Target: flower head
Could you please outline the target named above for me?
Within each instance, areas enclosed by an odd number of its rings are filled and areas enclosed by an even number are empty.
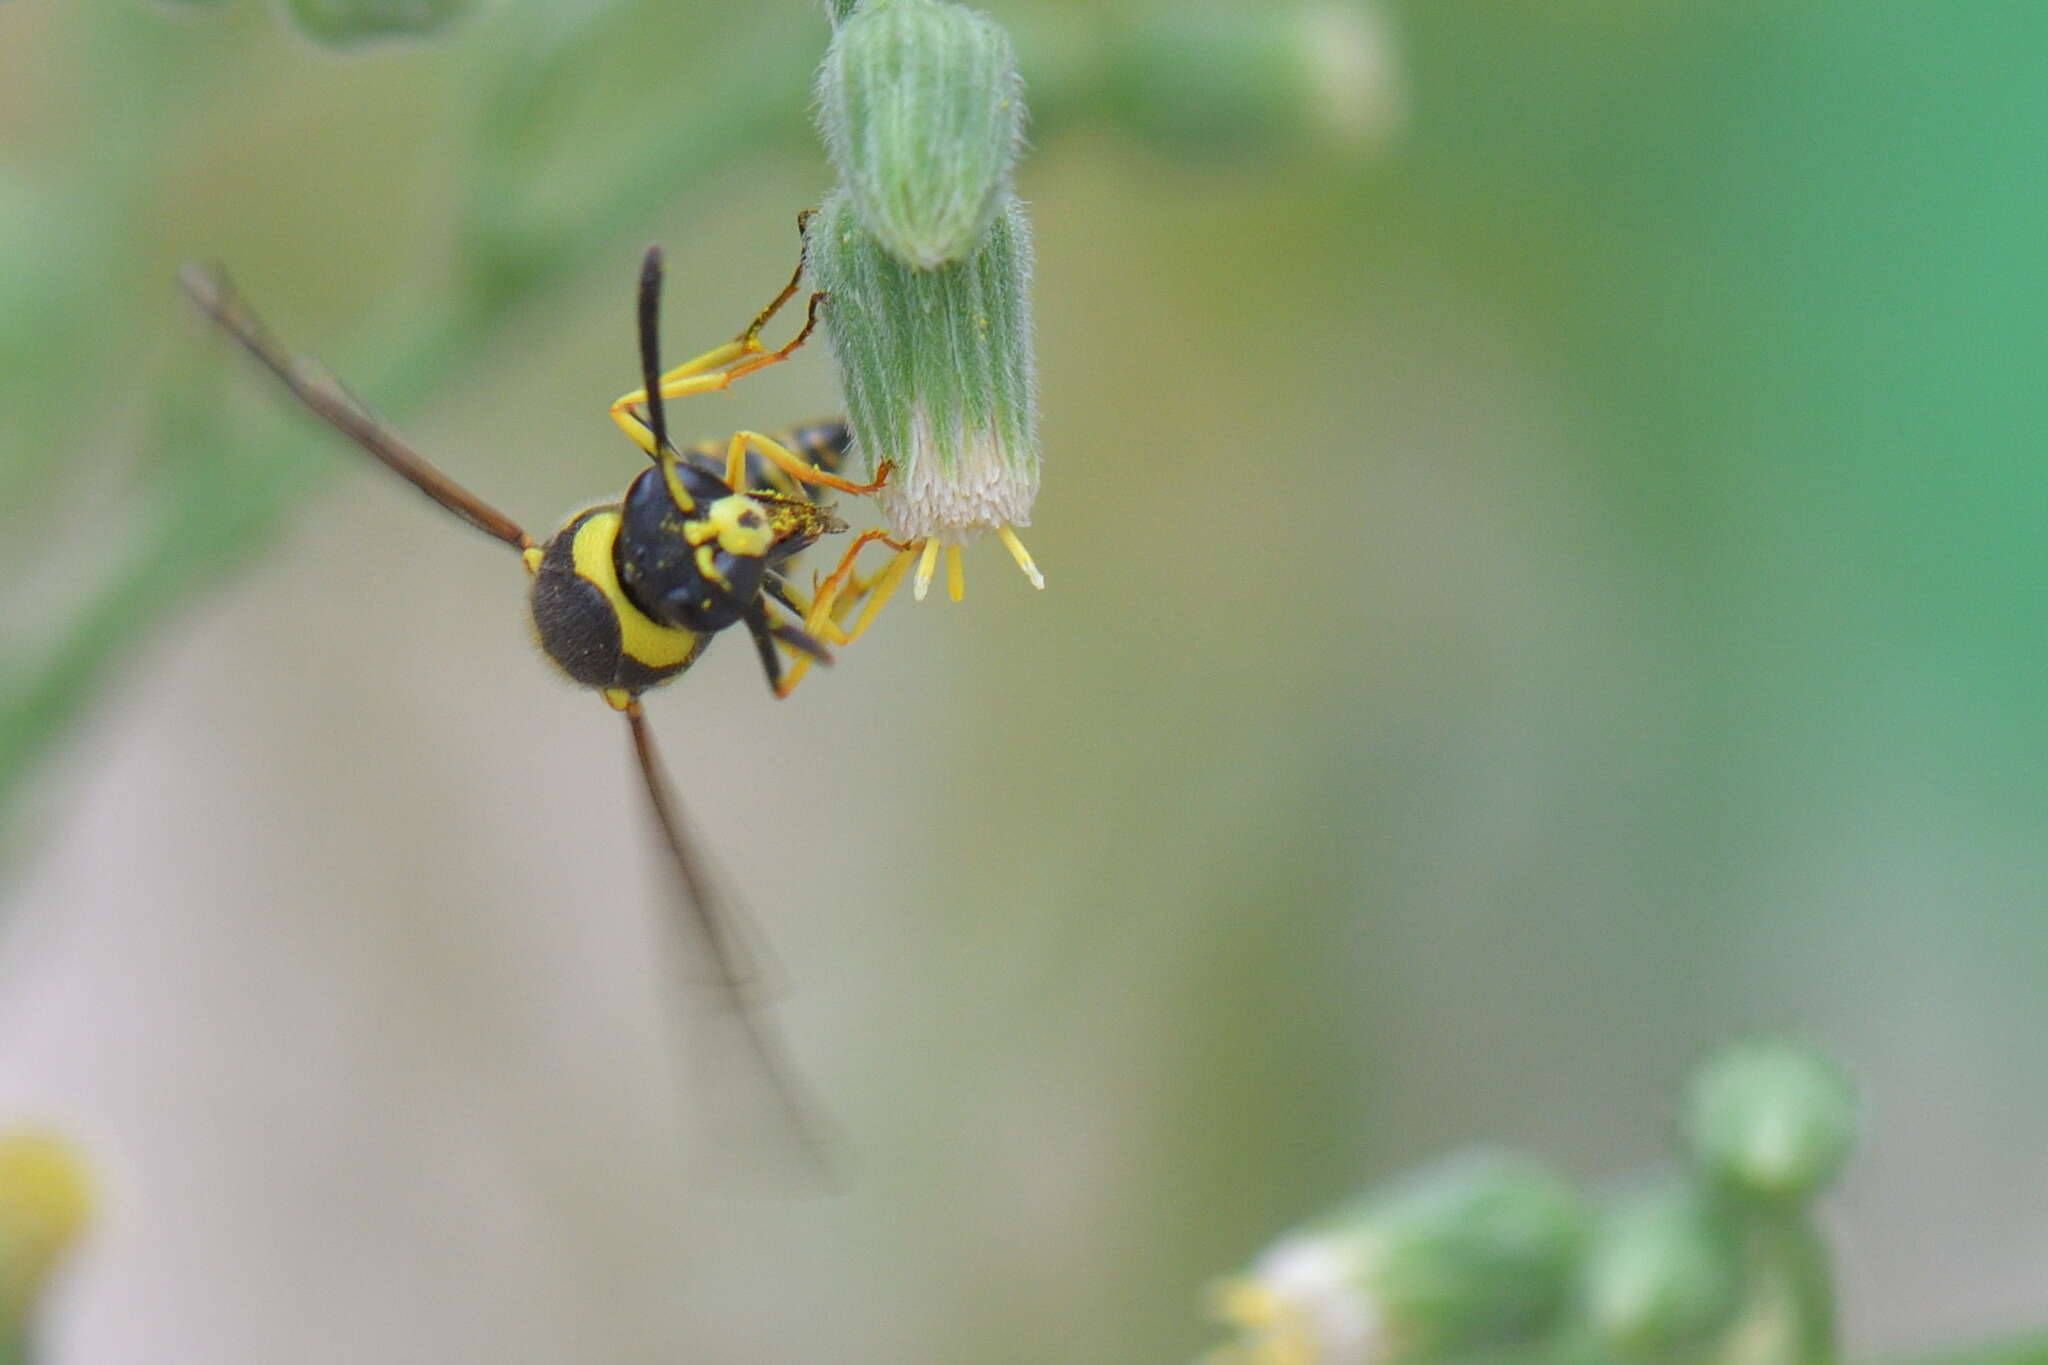
[[[1548,1172],[1520,1157],[1468,1152],[1365,1196],[1321,1222],[1281,1238],[1244,1276],[1222,1282],[1211,1301],[1218,1316],[1237,1330],[1238,1339],[1211,1357],[1211,1365],[1391,1365],[1515,1339],[1546,1326],[1563,1309],[1586,1218],[1578,1197]]]
[[[1298,1234],[1282,1240],[1258,1258],[1248,1275],[1221,1282],[1212,1293],[1212,1313],[1239,1331],[1239,1341],[1212,1354],[1211,1365],[1368,1365],[1384,1357],[1383,1318],[1369,1287],[1370,1245],[1341,1237]]]
[[[1003,206],[971,256],[929,271],[902,262],[865,226],[848,192],[829,195],[808,229],[806,262],[813,283],[828,294],[823,316],[839,364],[857,450],[871,472],[888,462],[894,472],[876,499],[894,539],[922,553],[917,594],[921,597],[940,546],[952,549],[993,531],[1002,540],[1036,586],[1043,582],[1013,528],[1028,525],[1039,478],[1029,292],[1031,261],[1029,223],[1014,196]]]

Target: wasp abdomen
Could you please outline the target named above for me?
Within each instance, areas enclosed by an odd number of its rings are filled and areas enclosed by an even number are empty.
[[[619,581],[614,558],[620,523],[619,507],[605,506],[580,513],[548,541],[532,583],[529,606],[541,650],[578,684],[595,689],[619,689],[636,693],[664,682],[686,669],[703,647],[706,636],[660,624],[647,616],[628,597]]]

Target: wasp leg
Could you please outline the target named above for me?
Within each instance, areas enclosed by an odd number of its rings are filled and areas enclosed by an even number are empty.
[[[818,585],[805,620],[806,628],[816,633],[829,624],[836,622],[839,599],[853,575],[856,561],[860,553],[869,543],[880,541],[898,552],[898,557],[914,554],[917,546],[898,542],[879,529],[870,529],[859,534],[842,555],[840,562]],[[834,643],[846,643],[848,639],[835,639]]]
[[[789,623],[776,621],[763,601],[757,599],[741,618],[753,639],[771,690],[779,697],[786,696],[782,660],[774,646],[778,640],[791,649],[795,660],[807,667],[813,661],[830,666],[834,659],[827,645],[809,632]]]
[[[760,661],[770,687],[778,696],[782,695],[783,671],[781,658],[776,648],[765,607],[757,600],[741,618],[755,644]]]
[[[918,545],[905,546],[878,530],[870,530],[858,536],[839,564],[819,586],[805,618],[805,628],[837,645],[849,644],[863,634],[898,587],[917,555]],[[878,540],[897,550],[877,577],[863,580],[852,574],[856,558],[867,543]],[[801,657],[794,659],[778,690],[778,696],[787,697],[808,673],[809,661]],[[857,604],[861,609],[851,628],[844,628],[842,622]]]
[[[858,638],[868,629],[899,586],[911,565],[914,554],[914,548],[900,548],[875,582],[853,625],[845,634],[845,642],[849,643]]]
[[[739,378],[788,359],[813,333],[825,294],[813,293],[809,299],[804,326],[788,343],[769,351],[756,345],[752,352],[746,351],[738,340],[664,374],[654,388],[662,398],[673,398],[726,389]],[[648,400],[649,388],[644,386],[616,399],[609,410],[614,421],[651,456],[655,453],[652,434],[630,409]],[[716,362],[694,370],[700,361],[731,351],[721,368]]]
[[[708,351],[668,371],[662,378],[663,384],[724,366],[763,349],[758,338],[765,326],[797,292],[805,266],[801,258],[787,283],[774,299],[759,312],[748,326],[732,340]]]
[[[871,494],[880,490],[886,483],[891,467],[886,461],[870,484],[855,484],[806,460],[788,447],[758,431],[741,430],[735,432],[728,445],[725,476],[727,484],[737,490],[744,490],[747,448],[751,444],[758,453],[798,483],[809,483],[856,495]]]
[[[771,569],[764,574],[763,583],[764,592],[779,602],[800,620],[808,618],[810,605],[801,592],[778,570]]]
[[[624,693],[623,705],[608,692],[605,698],[624,714],[650,807],[688,908],[680,923],[688,931],[684,947],[689,956],[709,966],[716,987],[718,1012],[740,1028],[755,1080],[766,1085],[766,1100],[779,1135],[793,1139],[805,1173],[816,1175],[829,1172],[828,1147],[819,1111],[795,1073],[779,1038],[759,1010],[760,992],[740,933],[741,921],[710,874],[709,865],[691,838],[678,803],[674,799],[638,698]]]
[[[306,407],[449,512],[473,526],[523,552],[533,549],[533,542],[515,521],[444,475],[357,400],[316,362],[287,353],[270,335],[224,273],[189,264],[180,271],[180,283],[192,301],[252,355]]]

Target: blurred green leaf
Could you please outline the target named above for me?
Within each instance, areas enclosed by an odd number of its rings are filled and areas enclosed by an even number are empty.
[[[475,0],[286,0],[286,11],[304,34],[316,41],[333,47],[347,47],[388,39],[433,35],[472,12]]]

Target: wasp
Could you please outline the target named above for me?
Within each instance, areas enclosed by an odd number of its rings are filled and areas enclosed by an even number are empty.
[[[220,270],[187,265],[179,278],[186,293],[302,405],[451,513],[517,552],[528,576],[530,618],[539,647],[573,682],[594,690],[625,719],[648,805],[688,906],[684,919],[711,971],[721,1009],[737,1020],[787,1122],[814,1158],[823,1158],[812,1113],[756,1003],[735,916],[714,882],[669,783],[642,707],[642,694],[686,672],[718,633],[739,624],[752,636],[770,688],[786,696],[802,670],[784,671],[778,643],[803,664],[832,662],[829,644],[850,639],[829,597],[819,613],[787,576],[791,559],[825,535],[847,529],[811,490],[871,494],[889,478],[886,464],[864,485],[838,476],[850,439],[843,421],[815,422],[776,437],[752,430],[678,450],[668,438],[664,399],[725,389],[739,378],[787,359],[812,335],[824,294],[810,294],[802,328],[788,343],[770,350],[760,332],[799,289],[803,263],[780,293],[737,337],[665,372],[659,362],[659,306],[664,270],[658,245],[644,256],[636,297],[641,386],[612,402],[610,416],[650,459],[619,500],[585,508],[538,544],[514,520],[443,474],[319,365],[278,345]],[[851,569],[851,553],[819,591],[837,593]],[[877,586],[854,580],[852,599]]]

